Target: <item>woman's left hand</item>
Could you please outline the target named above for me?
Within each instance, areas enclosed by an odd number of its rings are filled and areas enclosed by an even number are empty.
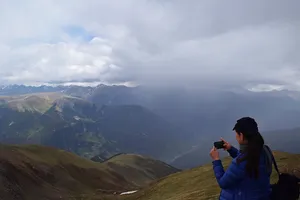
[[[213,160],[219,160],[219,152],[218,151],[214,146],[210,152],[210,155]]]

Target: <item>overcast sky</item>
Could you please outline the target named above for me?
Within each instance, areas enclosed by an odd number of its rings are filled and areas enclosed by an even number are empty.
[[[141,84],[177,84],[184,83],[196,85],[208,84],[225,85],[258,85],[262,88],[270,86],[280,88],[300,89],[300,0],[253,0],[249,1],[173,0],[36,0],[0,0],[0,84],[21,83],[31,84],[36,83],[93,82],[113,83],[134,82]]]

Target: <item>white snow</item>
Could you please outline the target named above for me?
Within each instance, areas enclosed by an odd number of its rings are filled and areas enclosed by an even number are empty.
[[[80,121],[80,117],[76,116],[74,116],[74,119],[78,121],[79,119]]]
[[[10,126],[14,124],[14,121],[13,121],[8,125]]]
[[[129,191],[121,193],[120,195],[125,195],[132,194],[137,192],[137,190],[133,191]]]

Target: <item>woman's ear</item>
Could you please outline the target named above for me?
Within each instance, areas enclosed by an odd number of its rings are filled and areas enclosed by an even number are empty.
[[[244,139],[244,135],[241,131],[240,136],[241,141],[244,141],[245,137]]]

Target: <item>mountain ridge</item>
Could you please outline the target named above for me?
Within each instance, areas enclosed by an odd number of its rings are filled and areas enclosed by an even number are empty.
[[[105,159],[119,152],[137,153],[152,156],[159,159],[166,160],[170,159],[189,146],[185,144],[180,144],[186,131],[179,129],[161,117],[152,112],[148,109],[138,105],[117,105],[96,107],[96,105],[84,99],[63,94],[49,93],[37,93],[32,95],[24,95],[9,97],[0,97],[5,100],[0,106],[0,141],[7,143],[31,143],[49,145],[64,149],[78,154],[87,158],[91,158],[98,155]],[[7,98],[17,102],[18,106],[12,106],[11,102]],[[31,102],[35,100],[46,104],[44,106],[34,102]],[[171,146],[178,146],[175,150]],[[158,145],[156,149],[152,147]]]
[[[112,161],[108,163],[97,163],[80,157],[68,152],[51,147],[36,145],[0,145],[0,164],[1,168],[0,173],[0,199],[7,199],[21,200],[32,199],[40,199],[44,198],[51,199],[83,198],[87,195],[91,195],[97,192],[100,197],[109,194],[119,193],[135,189],[139,189],[154,180],[161,177],[179,171],[175,168],[170,168],[164,163],[137,155],[126,155],[118,159],[119,163]],[[155,167],[149,166],[151,170],[143,169],[143,162],[155,162]],[[126,172],[114,169],[117,165],[121,169],[125,169]],[[127,175],[128,172],[135,175],[133,176]],[[166,174],[160,173],[162,169]]]
[[[216,90],[218,91],[178,88],[164,89],[158,88],[115,86],[100,85],[96,87],[65,86],[63,91],[57,92],[58,96],[62,95],[64,99],[58,99],[55,105],[48,110],[49,106],[39,106],[25,103],[19,107],[26,108],[30,111],[40,110],[41,114],[46,112],[42,119],[52,124],[46,127],[48,136],[52,132],[51,125],[57,139],[45,144],[55,143],[58,147],[77,152],[86,157],[92,158],[98,155],[101,161],[119,152],[131,152],[137,148],[142,155],[150,149],[153,153],[153,147],[156,142],[162,147],[164,142],[169,145],[162,152],[174,152],[173,155],[158,158],[172,163],[176,160],[181,163],[186,163],[180,160],[184,154],[188,156],[198,148],[198,156],[202,163],[196,163],[201,165],[209,159],[207,155],[212,142],[218,140],[220,136],[231,139],[233,136],[231,132],[232,124],[240,117],[240,113],[256,118],[263,134],[267,129],[281,129],[292,128],[299,124],[298,119],[300,115],[300,102],[295,98],[291,98],[290,93],[297,96],[297,92],[286,91],[258,93],[246,91],[239,92]],[[25,138],[35,142],[45,138],[41,132],[46,131],[34,123],[30,122],[31,126],[27,128],[29,133]],[[152,145],[141,145],[139,141],[146,141],[148,131],[152,129]],[[276,137],[266,139],[274,144],[281,139],[288,140],[281,134],[276,134]],[[152,127],[146,121],[152,119],[157,122],[158,118],[163,119],[164,123],[158,123]],[[18,125],[12,120],[6,122],[6,126],[10,125],[10,129]],[[75,139],[65,132],[77,133]],[[146,116],[143,120],[139,119],[141,113]],[[160,134],[163,139],[163,143],[158,140]],[[77,137],[85,143],[77,143]],[[0,96],[0,105],[5,104]],[[279,150],[287,149],[294,150],[288,146]],[[129,133],[130,138],[121,136]],[[159,130],[155,131],[155,126],[160,126]],[[86,149],[87,146],[93,146],[93,149]],[[133,112],[125,111],[129,107]],[[39,121],[38,116],[31,116]],[[116,120],[120,125],[114,126]],[[20,136],[22,131],[16,129]],[[96,153],[95,149],[103,149]],[[63,143],[70,143],[70,147]],[[185,167],[175,164],[179,168]],[[25,130],[28,125],[24,123]],[[164,127],[169,127],[167,132]],[[147,114],[149,110],[153,114]],[[118,115],[123,116],[120,120]],[[40,95],[38,92],[33,95]],[[154,154],[159,155],[158,151]],[[114,115],[108,113],[115,113]]]

